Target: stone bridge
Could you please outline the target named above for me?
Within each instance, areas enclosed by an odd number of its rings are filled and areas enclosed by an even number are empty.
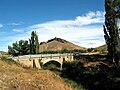
[[[30,67],[37,68],[41,69],[43,65],[51,61],[55,61],[59,63],[61,67],[59,68],[63,69],[62,68],[63,61],[73,61],[73,54],[40,54],[36,55],[25,55],[11,58],[15,61],[16,61],[24,66]]]

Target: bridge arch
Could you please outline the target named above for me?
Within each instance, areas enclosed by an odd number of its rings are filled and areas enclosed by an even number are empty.
[[[57,59],[48,59],[40,61],[42,62],[42,65],[44,65],[49,62],[52,61],[58,62],[60,64],[60,68],[62,68],[62,63],[64,62]]]

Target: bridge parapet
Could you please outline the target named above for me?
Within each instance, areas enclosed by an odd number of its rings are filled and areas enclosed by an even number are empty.
[[[26,55],[22,56],[14,57],[12,59],[20,63],[20,64],[24,64],[24,65],[32,67],[36,67],[40,69],[41,69],[42,65],[41,67],[41,62],[44,66],[44,64],[50,61],[55,61],[60,63],[61,64],[61,68],[64,61],[73,61],[73,54],[39,54],[37,55]]]

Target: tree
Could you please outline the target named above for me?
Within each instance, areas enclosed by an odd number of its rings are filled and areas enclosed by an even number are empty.
[[[105,19],[105,26],[103,26],[104,28],[104,34],[106,35],[104,35],[106,42],[106,43],[108,47],[108,55],[109,59],[111,62],[115,62],[115,63],[117,66],[120,60],[119,55],[120,57],[120,40],[119,33],[119,29],[117,23],[118,25],[118,19],[120,19],[120,0],[105,0],[105,12],[106,10]]]
[[[36,45],[36,53],[39,53],[39,43],[38,36],[37,33],[35,37]]]
[[[30,45],[30,53],[33,54],[39,53],[39,42],[38,37],[35,31],[32,31],[31,35],[31,39],[29,39]]]
[[[8,46],[8,53],[14,55],[15,56],[29,54],[34,54],[39,53],[39,44],[38,37],[35,31],[32,31],[31,35],[31,39],[29,39],[29,44],[27,40],[20,40],[18,43],[16,40],[16,42],[11,45],[13,46]]]
[[[15,56],[22,55],[29,54],[29,45],[27,40],[20,40],[18,43],[16,40],[16,42],[11,45],[13,46],[8,46],[8,53],[11,54]]]

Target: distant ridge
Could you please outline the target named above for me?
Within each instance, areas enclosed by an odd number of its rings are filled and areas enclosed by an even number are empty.
[[[39,50],[40,52],[47,51],[60,51],[65,49],[70,50],[78,49],[81,50],[85,50],[86,48],[76,45],[66,40],[60,38],[54,37],[56,38],[51,39],[46,42],[42,42],[41,41]]]
[[[2,51],[0,51],[0,54],[6,54],[6,52]]]
[[[100,51],[107,51],[107,45],[105,44],[103,45],[96,48],[96,49]]]

